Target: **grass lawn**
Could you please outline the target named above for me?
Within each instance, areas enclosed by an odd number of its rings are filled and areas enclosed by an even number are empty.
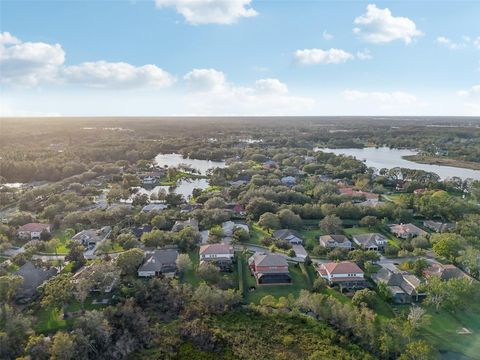
[[[271,285],[257,286],[255,279],[251,273],[246,261],[246,258],[242,259],[243,265],[243,274],[247,285],[246,294],[246,299],[247,303],[252,303],[259,304],[260,301],[264,296],[271,295],[278,299],[283,296],[287,298],[290,293],[297,297],[302,289],[309,289],[309,283],[299,266],[290,265],[289,269],[293,282],[291,285]],[[249,289],[255,287],[255,290],[249,292]]]
[[[57,230],[53,235],[52,239],[54,239],[58,241],[56,247],[49,246],[47,247],[45,252],[47,253],[58,254],[66,254],[70,251],[67,247],[67,246],[70,241],[70,238],[67,233],[66,235],[64,230]]]
[[[304,229],[300,231],[299,232],[301,236],[305,243],[305,248],[309,249],[313,249],[315,246],[319,245],[319,236],[324,235],[325,233],[317,227],[318,228],[308,229]]]
[[[198,276],[196,273],[196,270],[199,264],[199,257],[198,248],[189,252],[188,254],[192,262],[192,269],[186,272],[180,278],[181,282],[190,284],[194,288],[198,287],[202,280]],[[221,272],[220,274],[224,277],[230,279],[238,290],[238,272],[237,265],[238,264],[234,263],[232,268],[233,272]]]
[[[343,233],[348,236],[351,237],[354,235],[364,234],[369,233],[375,232],[375,230],[371,230],[367,227],[353,227],[351,228],[345,228],[343,229]]]
[[[431,343],[436,348],[440,351],[451,351],[461,353],[473,359],[480,359],[480,303],[470,303],[465,310],[459,311],[453,314],[441,309],[438,314],[433,310],[428,310],[432,317],[431,324],[424,327],[423,331],[425,339]],[[472,334],[458,334],[457,332],[463,328],[470,330]]]
[[[267,231],[263,229],[255,223],[253,223],[251,227],[249,243],[263,246],[260,240],[266,236],[272,236]]]
[[[51,308],[43,309],[43,308],[36,312],[36,319],[34,327],[35,331],[39,333],[45,333],[54,332],[58,330],[66,328],[68,325],[67,320],[61,319],[63,314],[62,309],[58,308]],[[72,319],[68,320],[71,324]]]

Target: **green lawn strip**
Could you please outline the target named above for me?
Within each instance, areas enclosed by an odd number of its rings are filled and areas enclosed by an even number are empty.
[[[251,226],[250,238],[249,243],[256,245],[262,245],[261,243],[261,239],[267,236],[272,236],[267,231],[260,227],[257,223],[253,223]]]
[[[188,254],[192,262],[192,269],[188,271],[187,271],[182,275],[180,280],[185,283],[189,283],[192,287],[196,287],[200,284],[200,280],[198,276],[196,274],[196,269],[198,268],[199,262],[199,256],[198,249],[191,250]]]
[[[314,277],[312,277],[310,273],[307,268],[308,268],[309,265],[305,265],[305,263],[300,263],[299,266],[303,274],[307,280],[308,285],[308,289],[311,290],[313,286]]]
[[[375,230],[370,230],[369,228],[365,227],[353,227],[351,228],[344,228],[343,231],[344,234],[351,238],[354,235],[364,234],[368,233],[375,232]]]
[[[308,249],[312,249],[316,246],[319,245],[319,238],[321,235],[325,235],[325,233],[317,227],[318,228],[310,229],[304,229],[300,231],[299,232],[301,236],[305,243],[305,248]]]
[[[36,332],[40,333],[44,333],[55,332],[61,329],[68,328],[67,320],[62,319],[63,315],[62,309],[58,308],[43,308],[35,313],[36,317],[34,328]]]
[[[432,315],[432,319],[430,323],[422,328],[422,334],[434,347],[441,351],[452,351],[462,353],[474,359],[480,359],[480,305],[471,301],[465,310],[460,310],[455,313],[451,313],[441,309],[437,314],[433,309],[429,309],[428,313]],[[457,334],[463,327],[471,331],[471,334]]]

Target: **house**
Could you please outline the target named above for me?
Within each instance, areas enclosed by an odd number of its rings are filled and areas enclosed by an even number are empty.
[[[99,243],[107,238],[110,234],[112,230],[110,226],[105,226],[100,229],[90,229],[81,231],[72,237],[72,240],[79,242],[86,247],[95,247]]]
[[[403,239],[407,239],[422,235],[424,236],[428,233],[413,224],[409,223],[407,224],[397,224],[390,226],[390,231],[394,234],[399,238]]]
[[[189,219],[184,221],[176,221],[172,229],[173,232],[178,232],[187,227],[191,227],[195,230],[198,231],[199,229],[198,225],[198,221],[192,218]]]
[[[350,197],[363,197],[368,200],[378,200],[379,197],[378,194],[370,193],[371,192],[357,191],[355,190],[351,187],[340,187],[339,190],[340,194],[343,195]]]
[[[120,269],[115,266],[108,268],[100,265],[105,265],[105,263],[100,264],[91,264],[83,267],[73,275],[73,281],[76,285],[83,279],[88,279],[92,286],[90,291],[96,292],[111,293],[117,284],[120,277]],[[104,270],[109,269],[106,271]]]
[[[241,186],[248,184],[248,181],[244,180],[237,180],[235,181],[230,181],[229,183],[232,187],[236,187]]]
[[[248,225],[241,223],[236,223],[232,221],[227,221],[222,223],[222,228],[224,237],[232,237],[234,232],[238,229],[242,229],[248,233],[249,233],[249,229]]]
[[[52,277],[57,274],[57,269],[52,267],[48,269],[45,269],[41,267],[37,267],[31,262],[27,262],[15,272],[15,275],[21,276],[23,280],[22,284],[18,287],[14,296],[15,300],[20,303],[25,303],[30,301],[34,297],[36,293],[36,289],[46,281]]]
[[[154,176],[145,176],[143,179],[143,185],[146,186],[153,186],[155,185],[157,180],[156,179]]]
[[[265,253],[256,253],[248,259],[249,268],[256,280],[257,285],[286,285],[292,283],[292,279],[289,273],[288,264],[285,258],[281,255],[273,253],[263,254]]]
[[[158,204],[155,203],[146,205],[142,208],[142,212],[148,213],[153,211],[160,212],[167,208],[168,206],[165,204]]]
[[[200,246],[199,255],[200,259],[200,263],[206,262],[210,262],[215,264],[220,270],[225,271],[231,271],[234,255],[234,250],[233,246],[226,244],[220,244],[208,244]]]
[[[151,225],[146,225],[146,224],[141,226],[132,228],[131,230],[134,236],[138,239],[140,239],[143,234],[149,232],[151,232],[153,228]]]
[[[366,234],[357,234],[352,236],[353,241],[361,248],[365,250],[371,250],[383,252],[388,241],[386,237],[378,233],[368,233]]]
[[[426,193],[429,190],[426,188],[418,188],[420,189],[416,189],[412,192],[417,195],[418,195]]]
[[[329,285],[338,285],[346,289],[355,289],[368,287],[368,284],[364,277],[364,273],[356,263],[348,261],[343,261],[341,262],[333,262],[321,264],[318,264],[317,271],[320,277],[328,281]]]
[[[47,232],[49,235],[51,230],[49,224],[37,223],[29,223],[20,227],[17,231],[17,235],[22,239],[35,240],[39,240],[42,232]]]
[[[278,165],[276,161],[270,160],[268,160],[263,163],[263,168],[266,169],[272,169],[277,167]]]
[[[246,210],[244,206],[238,203],[237,202],[233,208],[233,212],[241,216],[245,216],[246,214]]]
[[[199,204],[185,204],[180,207],[180,212],[183,213],[187,213],[197,209],[201,207],[200,206]]]
[[[151,277],[163,275],[169,277],[173,277],[177,270],[176,260],[178,255],[177,249],[159,249],[152,252],[146,253],[145,258],[143,264],[139,267],[138,272],[138,277]]]
[[[351,242],[346,236],[342,235],[324,235],[319,237],[319,242],[321,246],[328,248],[338,248],[342,249],[351,250],[352,246]]]
[[[372,276],[373,281],[378,285],[381,283],[385,284],[392,297],[394,303],[403,304],[420,301],[425,297],[425,293],[420,290],[419,288],[422,283],[419,278],[414,275],[404,272],[399,271],[393,264],[388,266],[388,264],[383,266],[377,273]]]
[[[426,268],[423,273],[424,277],[428,280],[432,277],[438,277],[444,280],[449,280],[455,278],[471,278],[467,274],[453,264],[448,264],[444,265],[439,263],[433,263],[430,267]]]
[[[273,234],[274,238],[288,241],[291,244],[303,244],[303,239],[301,238],[299,233],[293,230],[287,229],[283,229],[279,230],[276,230]]]
[[[354,204],[357,206],[361,206],[373,208],[382,206],[386,203],[375,199],[368,199],[364,201],[359,203]]]
[[[292,186],[296,184],[296,180],[295,177],[291,176],[284,176],[286,177],[282,177],[281,180],[282,184],[289,186]]]
[[[423,225],[427,228],[435,232],[440,233],[441,233],[455,229],[456,225],[457,224],[451,223],[445,223],[437,221],[431,220],[427,220],[423,222]]]
[[[304,245],[294,245],[296,244],[292,245],[292,249],[295,253],[295,257],[301,259],[305,260],[308,256],[308,254],[306,250],[303,246]]]

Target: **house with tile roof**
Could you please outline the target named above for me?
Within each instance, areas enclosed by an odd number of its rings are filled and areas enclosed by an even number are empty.
[[[257,285],[287,285],[292,283],[292,279],[289,273],[288,264],[284,256],[273,253],[256,253],[248,259],[248,264],[251,271],[256,280]]]
[[[365,279],[363,270],[354,262],[346,261],[340,262],[319,263],[316,268],[320,277],[328,281],[329,285],[338,285],[345,289],[359,289],[367,287],[369,286]]]

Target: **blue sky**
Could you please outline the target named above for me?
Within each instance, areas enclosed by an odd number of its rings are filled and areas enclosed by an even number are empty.
[[[204,0],[81,1],[0,1],[1,10],[0,33],[1,116],[54,115],[403,115],[480,115],[480,1],[376,1]]]

